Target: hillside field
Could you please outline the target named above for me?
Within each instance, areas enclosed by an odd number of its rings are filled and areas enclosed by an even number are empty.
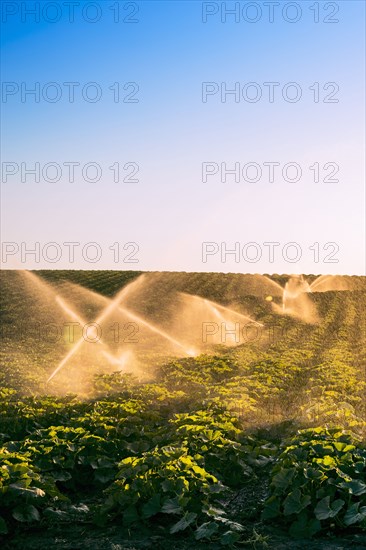
[[[236,548],[321,549],[366,549],[366,277],[263,275],[204,273],[153,273],[105,271],[54,271],[1,271],[0,466],[0,539],[2,548],[42,549],[51,545],[59,549],[167,549]]]

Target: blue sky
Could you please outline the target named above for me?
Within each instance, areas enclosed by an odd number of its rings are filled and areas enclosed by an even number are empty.
[[[220,11],[202,23],[202,1],[168,1],[117,2],[99,1],[100,20],[94,24],[83,20],[81,9],[91,3],[80,1],[71,24],[65,4],[59,1],[61,17],[55,24],[23,13],[36,2],[3,2],[2,8],[11,11],[16,4],[17,14],[3,14],[2,61],[2,82],[31,87],[38,81],[40,88],[54,81],[63,92],[59,102],[35,101],[29,95],[23,104],[20,92],[2,99],[2,162],[43,166],[51,162],[100,163],[103,173],[99,182],[84,181],[80,169],[73,184],[65,167],[58,182],[34,181],[31,175],[21,182],[21,169],[2,184],[2,241],[29,245],[57,242],[63,255],[55,264],[30,256],[22,263],[20,252],[3,259],[3,267],[129,269],[203,271],[333,273],[365,274],[364,227],[364,25],[365,5],[363,1],[319,2],[320,23],[314,23],[313,2],[295,2],[303,10],[298,23],[285,22],[282,11],[289,2],[278,2],[273,23],[269,23],[265,2],[251,2],[262,10],[262,17],[255,24],[229,16],[223,24]],[[202,162],[236,164],[279,162],[281,167],[295,161],[302,169],[302,178],[296,183],[285,181],[280,174],[272,184],[264,176],[257,182],[220,182],[220,174],[202,183]],[[219,93],[202,102],[202,82],[226,83],[227,89],[255,81],[264,95],[256,104],[228,96],[226,103],[221,102]],[[254,242],[262,249],[262,257],[254,264],[231,254],[224,263],[219,252],[202,261],[202,242],[218,243],[220,251]],[[98,243],[103,253],[100,261],[92,265],[79,254],[71,266],[63,242]],[[137,242],[139,264],[114,263],[109,247],[114,243]],[[264,242],[279,242],[278,252],[291,241],[301,246],[301,259],[296,263],[287,262],[279,252],[270,263]],[[109,166],[117,162],[122,166],[131,162],[139,165],[138,183],[114,182]],[[310,166],[317,162],[321,167],[330,162],[339,165],[338,183],[314,182]],[[122,95],[125,83],[134,82],[139,85],[138,103],[114,103],[111,86],[118,81]],[[79,91],[89,82],[96,82],[104,95],[97,103],[86,102]],[[297,104],[283,100],[281,91],[288,82],[296,82],[303,94]],[[138,6],[137,23],[115,22],[110,7],[117,4],[123,18]],[[336,82],[338,103],[324,103],[324,83]],[[336,263],[323,263],[326,243],[337,243]],[[265,82],[279,82],[273,104],[267,100]],[[68,101],[65,82],[77,82],[74,104]],[[339,6],[338,23],[323,23],[324,17],[330,17],[334,6]],[[320,87],[320,103],[313,102],[313,91],[308,89],[317,81]],[[318,241],[321,261],[315,263],[311,245]],[[293,8],[288,8],[288,17],[294,17]],[[51,2],[39,2],[41,10]],[[241,10],[250,2],[239,2]],[[222,2],[210,2],[214,9]],[[47,16],[55,16],[51,6]],[[226,2],[229,9],[236,2]],[[87,13],[93,18],[92,6]]]

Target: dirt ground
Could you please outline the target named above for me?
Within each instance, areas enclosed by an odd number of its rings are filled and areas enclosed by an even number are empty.
[[[223,548],[220,544],[207,542],[201,543],[190,540],[168,538],[163,534],[159,535],[156,531],[149,535],[149,531],[131,532],[127,541],[128,532],[117,525],[104,529],[99,529],[90,525],[84,526],[70,524],[43,530],[41,529],[29,531],[15,536],[1,544],[2,550],[46,550],[54,548],[58,550],[142,550],[146,549],[163,550],[218,550]],[[337,538],[306,540],[297,540],[289,539],[285,534],[274,534],[268,531],[268,540],[264,543],[259,541],[238,545],[237,548],[242,548],[290,550],[366,550],[366,535],[348,535],[342,538]]]

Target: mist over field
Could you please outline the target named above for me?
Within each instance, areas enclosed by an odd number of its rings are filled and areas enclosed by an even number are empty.
[[[143,549],[153,539],[162,548],[234,547],[244,541],[253,547],[310,548],[324,547],[336,548],[333,536],[347,548],[359,540],[362,549],[366,514],[366,481],[365,334],[366,277],[349,276],[91,271],[1,271],[3,293],[1,301],[2,335],[0,386],[1,477],[1,532],[14,535],[14,547],[41,548],[46,542],[56,540],[61,526],[68,533],[62,548],[72,548],[86,524],[91,526],[91,537],[82,540],[92,548],[123,546]]]

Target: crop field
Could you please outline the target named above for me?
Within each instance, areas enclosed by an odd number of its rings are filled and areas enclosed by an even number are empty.
[[[61,549],[133,549],[274,548],[292,550],[366,549],[366,277],[330,276],[251,275],[208,273],[153,273],[105,271],[5,271],[1,272],[0,467],[0,548],[41,549],[51,546]]]

